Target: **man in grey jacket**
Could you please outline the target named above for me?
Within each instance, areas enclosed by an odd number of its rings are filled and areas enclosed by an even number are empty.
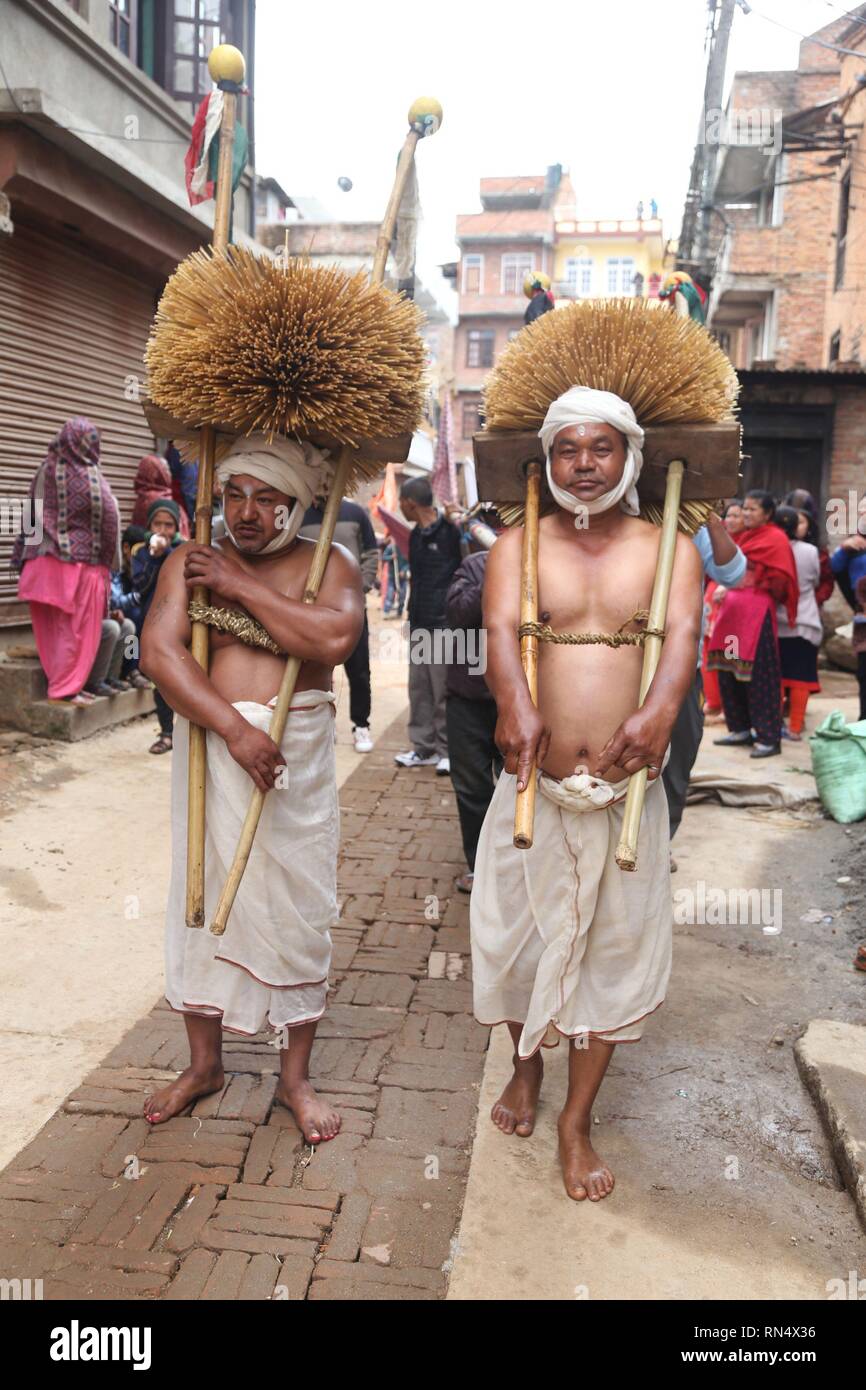
[[[333,539],[352,554],[360,565],[365,596],[375,586],[378,568],[378,547],[375,534],[367,510],[345,498],[341,503]],[[370,752],[374,746],[370,734],[371,686],[368,621],[365,613],[362,633],[354,652],[344,664],[350,687],[350,712],[355,750],[360,753]],[[324,508],[324,499],[317,498],[305,514],[299,535],[315,541],[321,528]]]

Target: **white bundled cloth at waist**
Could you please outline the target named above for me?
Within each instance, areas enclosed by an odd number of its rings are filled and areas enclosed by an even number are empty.
[[[336,865],[339,836],[339,810],[336,784],[333,692],[307,690],[294,695],[281,748],[287,784],[268,791],[248,865],[223,937],[207,930],[235,851],[253,784],[217,734],[207,732],[207,757],[204,930],[186,927],[185,909],[188,721],[176,718],[172,796],[173,858],[166,931],[166,996],[173,1009],[221,1018],[224,1029],[253,1035],[269,1024],[276,1029],[312,1021],[324,1012],[331,951],[330,930],[337,920]],[[234,706],[250,724],[267,732],[273,709],[255,702],[238,702]]]
[[[522,1058],[565,1037],[594,1036],[613,1043],[639,1040],[644,1019],[663,1002],[671,967],[672,907],[669,873],[669,826],[667,800],[659,778],[649,783],[639,839],[636,872],[624,873],[615,862],[628,779],[612,784],[581,774],[559,782],[540,774],[533,848],[519,851],[512,843],[517,778],[505,772],[500,776],[479,840],[470,908],[475,1016],[481,1024],[522,1023],[518,1052]]]

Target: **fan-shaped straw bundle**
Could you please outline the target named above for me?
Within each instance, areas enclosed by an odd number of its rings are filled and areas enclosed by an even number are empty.
[[[733,419],[738,383],[730,361],[706,329],[692,319],[678,317],[671,309],[640,298],[584,301],[542,316],[517,335],[500,359],[484,387],[487,429],[538,430],[551,403],[571,387],[580,384],[612,392],[630,403],[641,426],[679,422],[717,422]],[[701,525],[714,504],[687,500],[680,507],[680,526],[690,532]],[[522,519],[522,507],[499,508],[506,525]],[[642,515],[659,524],[662,510],[650,504],[642,507]]]
[[[415,304],[382,285],[369,283],[365,271],[352,275],[337,267],[317,267],[302,259],[272,260],[233,246],[224,254],[198,250],[179,265],[163,292],[146,353],[151,400],[193,428],[215,424],[242,434],[258,431],[331,439],[355,447],[365,439],[386,438],[414,430],[422,414],[426,349],[418,331],[423,316]],[[380,466],[357,460],[355,474],[375,473]]]

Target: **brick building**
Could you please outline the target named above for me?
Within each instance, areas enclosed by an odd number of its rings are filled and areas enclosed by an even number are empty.
[[[825,115],[825,126],[838,135],[841,155],[833,188],[825,313],[825,360],[828,366],[837,362],[862,365],[866,362],[866,204],[863,196],[866,191],[866,90],[863,84],[866,58],[866,26],[862,19],[852,19],[840,33],[838,43],[863,55],[844,54],[840,56],[839,104]],[[866,14],[866,5],[856,12]]]
[[[797,70],[773,72],[740,72],[735,74],[726,114],[727,139],[718,161],[712,196],[715,261],[708,321],[737,368],[748,369],[758,363],[773,363],[778,369],[824,366],[823,321],[828,271],[827,247],[834,196],[833,178],[827,174],[825,149],[814,147],[813,127],[822,121],[826,103],[834,102],[839,88],[839,57],[829,49],[803,41]]]
[[[710,201],[714,211],[709,262],[697,267],[711,283],[707,323],[738,368],[743,429],[743,487],[764,487],[779,496],[796,486],[809,488],[821,504],[863,489],[866,475],[866,374],[863,357],[863,326],[866,321],[866,205],[860,212],[856,192],[866,189],[862,124],[866,111],[862,59],[840,53],[834,45],[866,51],[866,27],[856,16],[840,18],[801,43],[796,70],[738,73],[734,77]]]
[[[454,345],[455,408],[454,439],[458,456],[471,457],[471,436],[479,427],[483,383],[502,350],[522,326],[526,303],[522,287],[526,273],[535,268],[554,277],[555,206],[563,200],[573,202],[572,190],[559,165],[549,167],[545,175],[485,178],[480,181],[482,212],[458,216],[456,237],[461,254],[457,265],[458,317]]]

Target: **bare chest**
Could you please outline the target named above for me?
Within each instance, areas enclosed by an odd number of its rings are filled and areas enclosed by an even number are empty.
[[[557,542],[545,544],[543,540],[539,548],[539,619],[559,631],[583,631],[616,632],[637,612],[648,608],[652,590],[655,556],[643,542],[632,546],[626,543],[600,548]]]

